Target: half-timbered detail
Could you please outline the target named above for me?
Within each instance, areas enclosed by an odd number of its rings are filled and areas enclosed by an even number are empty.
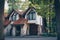
[[[26,36],[26,35],[39,35],[42,34],[42,25],[43,25],[43,22],[42,21],[43,21],[42,16],[40,16],[37,13],[34,7],[29,7],[25,12],[21,10],[14,10],[14,9],[11,11],[11,13],[5,18],[9,20],[5,20],[5,22],[6,24],[3,25],[6,25],[6,28],[5,28],[4,32],[6,36],[6,34],[10,35],[10,36],[24,36],[25,35]],[[6,22],[7,22],[7,23]]]

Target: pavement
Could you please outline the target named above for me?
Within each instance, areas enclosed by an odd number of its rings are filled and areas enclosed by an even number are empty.
[[[5,40],[57,40],[57,37],[5,37]]]

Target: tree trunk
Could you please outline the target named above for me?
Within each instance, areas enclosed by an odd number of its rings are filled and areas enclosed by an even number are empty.
[[[4,0],[0,0],[0,40],[4,40],[3,30],[4,28],[3,23],[3,19],[4,7]]]
[[[46,18],[43,18],[43,27],[42,31],[45,32],[47,32],[46,28],[47,26],[47,22]]]
[[[60,4],[59,0],[55,0],[55,6],[56,16],[57,28],[57,36],[58,38],[56,39],[60,40]]]

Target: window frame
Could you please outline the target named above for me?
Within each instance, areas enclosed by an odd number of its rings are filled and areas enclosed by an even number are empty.
[[[28,14],[27,16],[28,20],[36,20],[36,12],[33,10],[31,10]]]

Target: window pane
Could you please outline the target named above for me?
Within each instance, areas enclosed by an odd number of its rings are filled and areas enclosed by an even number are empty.
[[[15,15],[13,17],[13,21],[16,20]]]
[[[30,20],[32,20],[32,13],[30,13]]]
[[[30,19],[30,15],[28,13],[27,18],[29,21]]]
[[[35,20],[36,19],[36,15],[35,11],[31,10],[33,11],[30,11],[27,18],[30,20]]]
[[[37,19],[36,18],[36,14],[37,13],[33,12],[33,20]]]

